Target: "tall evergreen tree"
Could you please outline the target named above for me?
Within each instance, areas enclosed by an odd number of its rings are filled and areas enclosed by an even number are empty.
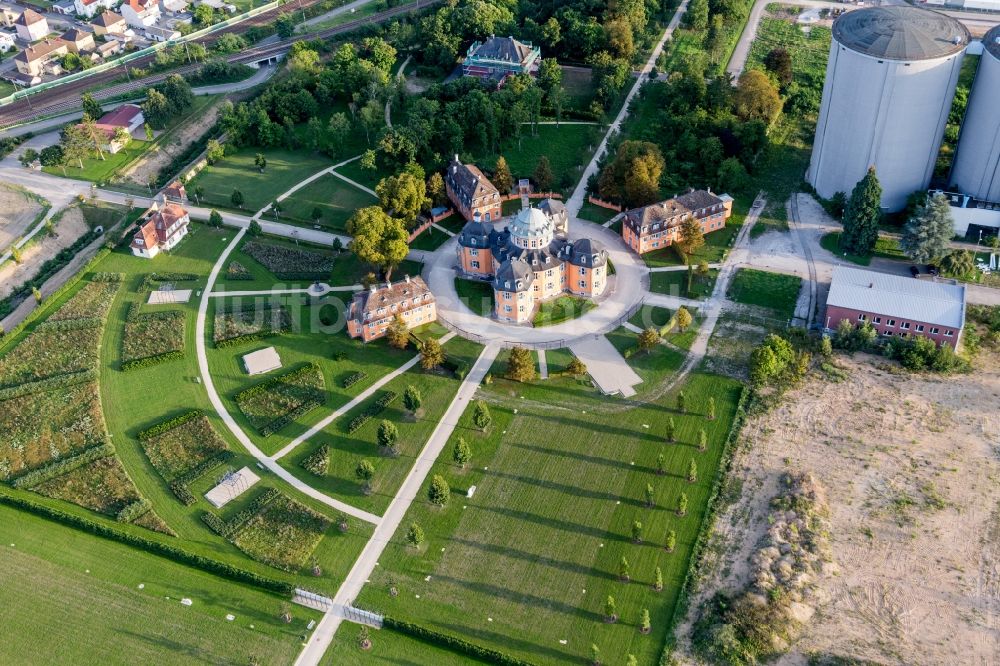
[[[840,243],[843,250],[852,254],[867,255],[873,251],[878,237],[878,229],[881,218],[881,203],[882,189],[874,167],[870,167],[867,173],[854,188],[845,210],[843,222],[843,232]]]
[[[940,194],[928,198],[919,208],[906,224],[900,244],[901,249],[913,260],[920,263],[935,263],[948,253],[950,241],[955,232],[950,206],[944,195]]]

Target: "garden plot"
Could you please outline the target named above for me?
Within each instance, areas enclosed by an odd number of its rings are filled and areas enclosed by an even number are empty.
[[[245,305],[241,302],[232,305],[226,310],[222,310],[221,305],[214,316],[213,341],[216,343],[243,338],[257,338],[285,331],[289,329],[291,322],[288,310],[282,305],[265,305],[259,307],[253,303]]]
[[[48,321],[62,321],[78,319],[105,318],[119,288],[119,282],[114,282],[88,282],[53,314],[48,317]]]
[[[159,357],[179,358],[183,355],[185,339],[185,326],[186,316],[184,312],[177,310],[153,312],[129,316],[126,321],[123,339],[122,361],[125,363]]]
[[[44,466],[54,461],[104,443],[107,438],[97,385],[93,381],[78,384],[26,395],[0,402],[0,461],[0,479],[7,479]]]
[[[285,280],[306,279],[324,279],[328,278],[334,266],[334,257],[328,253],[317,251],[301,249],[262,241],[249,241],[242,246],[241,251],[254,259],[274,274],[277,278]]]
[[[118,459],[113,455],[102,458],[33,487],[33,491],[48,497],[63,500],[106,515],[115,516],[127,506],[142,499]]]
[[[322,515],[284,495],[280,494],[238,529],[232,539],[233,543],[251,558],[290,572],[297,572],[303,568],[330,526],[332,522]]]
[[[144,452],[157,472],[168,482],[189,474],[211,460],[217,459],[220,453],[228,450],[228,446],[213,429],[207,417],[199,412],[193,412],[175,420],[180,421],[177,425],[150,437],[140,437]]]
[[[298,417],[323,404],[326,399],[326,390],[324,377],[319,367],[311,363],[295,370],[272,378],[242,391],[235,396],[235,402],[252,426],[265,436],[277,431]]]
[[[62,330],[41,326],[0,358],[0,387],[8,387],[95,368],[100,335],[96,328]]]

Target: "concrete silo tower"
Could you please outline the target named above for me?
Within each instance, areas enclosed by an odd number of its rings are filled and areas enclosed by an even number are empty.
[[[994,26],[983,39],[984,49],[971,92],[968,106],[964,120],[949,185],[954,185],[963,193],[978,199],[990,201],[1000,201],[1000,26]]]
[[[843,14],[835,22],[816,135],[807,178],[821,196],[828,198],[841,191],[848,194],[873,164],[884,188],[882,206],[892,212],[903,208],[910,192],[928,187],[934,168],[961,67],[961,61],[971,36],[959,21],[937,12],[908,6],[865,8]]]

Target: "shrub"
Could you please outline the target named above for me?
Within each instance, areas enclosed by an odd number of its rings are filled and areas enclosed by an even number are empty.
[[[362,371],[358,371],[345,378],[342,382],[342,387],[346,389],[361,381],[367,377],[367,373]]]
[[[328,277],[334,266],[334,259],[327,254],[259,241],[251,241],[243,244],[242,251],[256,260],[280,279],[291,280],[324,278]]]
[[[371,405],[362,412],[351,419],[346,429],[349,434],[353,434],[370,420],[381,413],[393,402],[398,398],[398,394],[392,391],[386,391]]]
[[[152,506],[149,500],[142,498],[128,504],[117,513],[116,520],[123,523],[131,523],[140,518],[151,510]]]
[[[450,488],[446,480],[440,475],[434,475],[431,483],[428,489],[428,497],[431,503],[440,506],[445,506],[448,502],[450,498]]]
[[[163,422],[157,424],[136,434],[136,438],[141,441],[148,439],[179,426],[190,420],[205,415],[201,410],[193,410]]]
[[[325,444],[319,447],[312,453],[301,461],[300,465],[306,470],[318,476],[323,476],[327,474],[330,461],[330,447]]]
[[[389,629],[431,644],[440,646],[453,651],[490,663],[498,664],[502,666],[532,666],[530,662],[525,661],[498,651],[471,643],[463,639],[440,633],[415,624],[399,620],[385,615],[382,625],[384,629]]]

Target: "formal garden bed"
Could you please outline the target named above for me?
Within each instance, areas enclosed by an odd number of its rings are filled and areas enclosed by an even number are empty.
[[[334,267],[334,257],[328,253],[291,247],[262,241],[249,241],[242,246],[242,252],[250,256],[280,279],[290,280],[299,279],[327,279]]]
[[[233,457],[228,445],[217,433],[206,416],[198,409],[153,426],[137,434],[146,457],[167,483],[175,496],[185,505],[193,505],[197,499],[188,487]]]
[[[239,302],[226,309],[217,309],[214,319],[213,340],[217,346],[221,343],[244,338],[251,339],[279,333],[289,329],[291,321],[288,310],[282,305],[270,305],[258,306],[253,303],[246,304]]]
[[[251,558],[288,572],[298,572],[306,566],[310,557],[331,525],[331,521],[321,514],[284,495],[280,494],[243,525],[232,538],[232,542]]]
[[[183,357],[185,342],[185,328],[186,316],[184,312],[179,310],[171,310],[143,313],[139,313],[137,304],[131,304],[131,310],[126,319],[122,344],[122,368],[127,369],[133,366],[149,365],[154,363]]]
[[[234,397],[237,406],[253,427],[265,436],[275,432],[303,414],[324,403],[326,399],[326,389],[324,377],[319,367],[313,362],[302,367],[267,380],[242,391]]]
[[[106,317],[120,285],[120,281],[110,282],[88,282],[73,296],[68,300],[54,313],[46,320],[51,322]]]

